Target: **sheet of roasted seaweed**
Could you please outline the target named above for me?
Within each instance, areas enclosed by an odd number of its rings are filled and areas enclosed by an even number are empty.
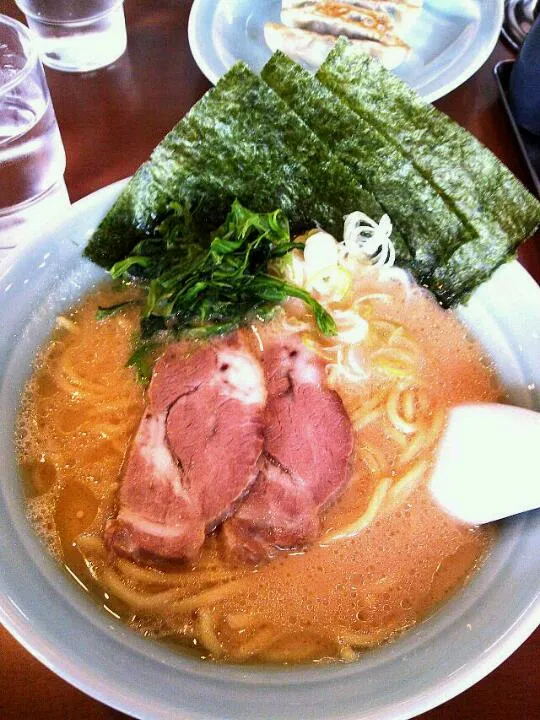
[[[411,268],[419,281],[428,285],[431,275],[439,265],[444,248],[450,245],[456,247],[472,237],[473,230],[452,207],[448,206],[438,192],[417,168],[411,158],[370,123],[356,113],[344,102],[308,72],[281,53],[275,53],[262,71],[262,77],[327,145],[378,199],[403,238],[411,254]]]
[[[326,146],[267,84],[239,62],[203,97],[154,150],[150,160],[140,168],[96,231],[84,253],[91,259],[106,268],[126,256],[141,238],[152,235],[160,222],[167,216],[169,204],[173,201],[187,208],[191,222],[203,235],[220,226],[235,199],[254,212],[269,212],[279,208],[287,215],[293,232],[319,224],[339,236],[342,231],[344,214],[360,208],[378,220],[384,212],[378,201],[362,185],[349,169],[331,154]]]
[[[462,301],[501,264],[513,256],[519,243],[532,234],[540,221],[540,205],[500,161],[465,130],[425,102],[372,58],[362,54],[341,38],[314,78],[278,52],[264,69],[262,80],[239,62],[192,109],[155,149],[150,159],[138,171],[96,231],[84,253],[105,268],[126,257],[141,239],[153,238],[160,244],[159,228],[171,211],[171,202],[185,209],[186,225],[184,234],[210,238],[210,232],[220,226],[235,198],[255,212],[270,212],[279,208],[287,215],[293,233],[318,224],[340,238],[345,214],[358,209],[378,220],[385,211],[392,219],[399,264],[410,269],[446,307]]]
[[[358,115],[412,162],[450,209],[455,211],[472,232],[470,238],[457,236],[454,241],[441,237],[437,266],[428,282],[430,288],[445,306],[465,300],[471,291],[489,277],[498,266],[513,256],[518,245],[533,232],[540,222],[540,204],[496,157],[467,131],[431,105],[424,102],[415,92],[370,57],[359,53],[344,39],[340,39],[317,74],[317,78]]]

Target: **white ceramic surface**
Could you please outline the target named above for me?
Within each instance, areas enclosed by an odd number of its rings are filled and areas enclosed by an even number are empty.
[[[456,88],[478,70],[492,52],[500,33],[504,11],[504,0],[424,0],[424,6],[418,21],[401,35],[413,50],[409,59],[393,71],[431,103]],[[238,60],[243,60],[258,73],[272,54],[264,40],[263,27],[266,22],[280,22],[281,0],[194,0],[189,21],[189,40],[191,49],[198,66],[213,84]]]
[[[451,408],[443,437],[438,446],[437,459],[429,480],[429,487],[433,497],[446,512],[471,525],[484,524],[540,507],[540,490],[538,462],[538,449],[540,445],[540,412],[504,404],[492,403],[471,403]]]
[[[501,523],[499,537],[487,562],[466,587],[437,612],[394,643],[372,651],[353,664],[287,669],[215,665],[196,661],[165,646],[141,638],[99,608],[49,556],[30,529],[24,513],[23,493],[16,465],[13,430],[22,387],[29,374],[33,355],[54,327],[55,316],[106,274],[80,256],[86,239],[117,196],[122,184],[112,185],[75,204],[64,226],[19,252],[0,267],[0,455],[3,473],[0,488],[0,620],[23,645],[55,672],[90,695],[139,718],[201,720],[405,720],[444,701],[469,687],[499,664],[536,628],[540,618],[540,513],[529,513]],[[516,263],[499,270],[494,278],[477,291],[462,316],[496,362],[514,403],[540,409],[540,292],[536,284]]]

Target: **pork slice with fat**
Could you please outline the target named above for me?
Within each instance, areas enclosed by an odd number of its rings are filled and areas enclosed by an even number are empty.
[[[207,532],[211,531],[231,513],[257,477],[259,459],[263,444],[263,420],[266,395],[262,371],[258,362],[237,339],[210,343],[190,354],[184,344],[171,345],[157,362],[148,394],[148,403],[125,465],[119,496],[118,516],[107,524],[106,539],[109,546],[121,554],[138,559],[190,560],[197,556]]]
[[[261,472],[254,486],[232,519],[225,523],[223,530],[228,551],[236,560],[258,562],[270,558],[280,549],[301,547],[314,541],[319,532],[321,511],[334,501],[348,481],[353,447],[353,428],[338,393],[326,387],[323,362],[295,339],[272,346],[265,352],[264,363],[268,394],[265,416],[264,459],[261,463]]]

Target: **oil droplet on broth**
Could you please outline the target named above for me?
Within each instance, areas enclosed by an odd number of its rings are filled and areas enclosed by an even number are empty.
[[[79,482],[71,481],[60,493],[56,503],[55,522],[58,532],[61,537],[65,548],[72,546],[73,541],[91,525],[97,514],[99,507],[98,499],[86,486]]]
[[[24,484],[29,488],[29,497],[33,497],[45,494],[54,486],[56,479],[56,468],[52,462],[44,458],[40,458],[37,462],[27,462],[21,463],[20,470]]]

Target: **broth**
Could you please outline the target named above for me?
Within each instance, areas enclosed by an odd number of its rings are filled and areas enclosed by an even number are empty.
[[[35,371],[26,389],[18,432],[21,468],[27,481],[29,518],[46,545],[103,607],[146,636],[171,640],[203,657],[216,660],[287,663],[353,660],[360,650],[385,642],[419,621],[466,581],[488,551],[493,530],[462,525],[434,506],[424,485],[448,407],[468,401],[495,401],[500,394],[492,372],[453,314],[442,310],[424,292],[366,271],[356,281],[347,301],[335,302],[332,311],[345,311],[354,306],[370,327],[362,348],[365,377],[354,383],[344,370],[334,341],[319,338],[310,320],[293,300],[272,322],[243,331],[255,350],[272,335],[300,331],[305,343],[328,360],[328,380],[339,393],[356,429],[355,463],[351,481],[338,501],[324,514],[321,538],[308,549],[283,553],[267,564],[255,568],[230,565],[223,553],[219,530],[208,537],[197,564],[161,569],[114,557],[104,549],[102,535],[106,519],[113,517],[123,461],[144,408],[144,392],[126,365],[139,318],[136,307],[98,322],[96,308],[128,299],[106,287],[96,290],[66,316],[59,317],[57,330],[38,358]]]

